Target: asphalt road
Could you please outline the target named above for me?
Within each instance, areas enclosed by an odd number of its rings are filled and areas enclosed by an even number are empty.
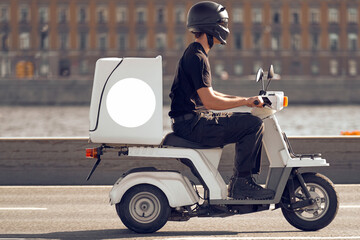
[[[136,234],[126,229],[119,219],[115,211],[114,206],[110,206],[108,202],[108,196],[111,186],[13,186],[0,186],[0,239],[141,239],[174,239],[178,240],[193,239],[211,240],[228,239],[238,240],[257,239],[360,239],[360,185],[335,185],[340,197],[340,208],[334,221],[327,227],[316,232],[303,232],[292,227],[283,217],[280,210],[259,212],[254,214],[241,215],[225,218],[193,218],[186,222],[169,222],[160,230],[156,233],[146,235]]]

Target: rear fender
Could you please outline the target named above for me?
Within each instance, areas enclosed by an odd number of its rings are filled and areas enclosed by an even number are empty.
[[[189,180],[184,176],[177,172],[157,171],[153,171],[149,172],[141,172],[131,173],[125,176],[120,178],[114,185],[109,195],[111,205],[119,203],[126,192],[131,188],[137,185],[142,184],[147,184],[155,186],[159,188],[166,196],[168,200],[170,207],[176,207],[192,205],[199,201],[199,197],[192,186]]]

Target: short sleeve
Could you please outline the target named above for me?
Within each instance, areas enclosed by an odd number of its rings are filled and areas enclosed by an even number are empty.
[[[195,90],[197,90],[204,87],[211,87],[211,73],[210,66],[208,60],[208,59],[201,55],[195,54],[197,55],[193,55],[189,62],[188,68],[189,70],[189,74]]]

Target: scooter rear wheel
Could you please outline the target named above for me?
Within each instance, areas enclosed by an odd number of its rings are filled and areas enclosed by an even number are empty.
[[[318,173],[304,173],[302,175],[312,198],[316,200],[313,205],[294,210],[286,207],[287,203],[283,202],[283,206],[281,207],[283,215],[289,223],[300,230],[309,231],[315,231],[323,228],[330,224],[335,217],[337,213],[339,205],[338,197],[333,184],[327,177]],[[305,195],[302,190],[300,183],[296,180],[294,182],[295,196],[297,201],[305,200]],[[284,199],[290,200],[288,196],[284,196]]]
[[[155,186],[144,184],[140,185],[137,185],[128,190],[124,195],[120,203],[116,204],[116,210],[118,215],[122,221],[125,226],[131,230],[138,233],[152,233],[158,230],[163,227],[166,223],[169,217],[171,210],[169,206],[167,198],[163,192]]]

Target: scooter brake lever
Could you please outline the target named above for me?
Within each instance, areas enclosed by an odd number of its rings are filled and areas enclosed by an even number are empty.
[[[268,106],[272,106],[270,105],[272,104],[270,100],[266,97],[261,96],[263,100],[264,103],[263,106],[264,107],[268,105]],[[253,102],[256,106],[260,104],[261,103],[257,100],[256,100]]]
[[[268,99],[270,98],[264,97],[263,96],[264,106],[271,106],[272,104],[272,102]]]

